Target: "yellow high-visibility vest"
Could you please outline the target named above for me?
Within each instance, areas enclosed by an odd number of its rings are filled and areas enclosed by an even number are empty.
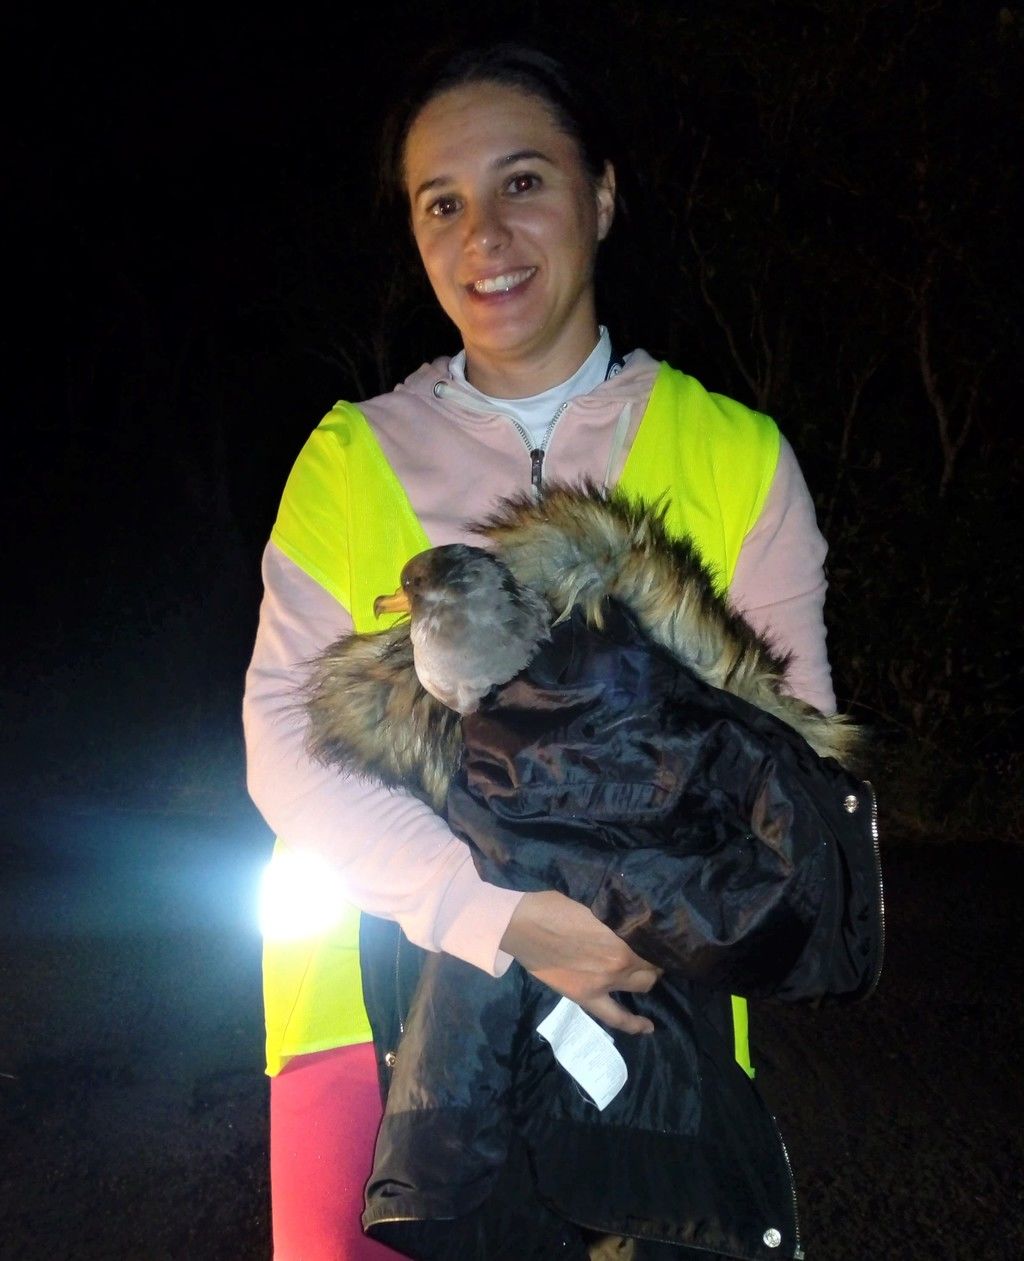
[[[373,615],[374,597],[397,586],[402,565],[431,544],[360,409],[342,401],[331,410],[303,446],[286,484],[271,540],[301,569],[329,592],[350,612],[357,634],[378,630],[389,623]],[[662,363],[619,482],[620,490],[649,502],[664,494],[668,505],[665,524],[672,533],[689,536],[723,593],[731,582],[741,545],[763,508],[778,460],[779,433],[772,419],[725,397],[708,392],[694,379]],[[363,1000],[358,953],[358,911],[341,905],[330,926],[304,935],[264,935],[263,962],[267,1073],[277,1074],[291,1056],[372,1040]],[[751,1074],[745,1000],[732,999],[737,1061]],[[286,883],[297,858],[284,841],[276,840],[268,880]]]

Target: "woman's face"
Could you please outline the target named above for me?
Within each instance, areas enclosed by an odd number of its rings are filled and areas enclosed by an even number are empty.
[[[584,166],[576,141],[560,129],[545,102],[529,93],[498,84],[482,83],[456,87],[431,100],[415,119],[405,146],[405,175],[413,233],[425,270],[439,303],[461,333],[467,356],[467,376],[476,387],[497,397],[523,397],[553,386],[571,375],[595,347],[597,335],[592,269],[598,244],[610,228],[614,202],[614,175],[610,165],[596,187]]]

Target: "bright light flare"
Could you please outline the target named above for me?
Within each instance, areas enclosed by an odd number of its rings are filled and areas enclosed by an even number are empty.
[[[349,913],[341,878],[324,860],[306,853],[297,853],[279,846],[264,871],[261,883],[259,905],[260,930],[265,939],[283,941],[317,936],[336,926]]]

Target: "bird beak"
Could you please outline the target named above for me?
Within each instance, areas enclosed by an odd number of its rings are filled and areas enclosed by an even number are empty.
[[[411,607],[408,597],[404,589],[400,587],[391,595],[381,595],[375,599],[373,607],[375,616],[380,617],[387,613],[411,613]]]

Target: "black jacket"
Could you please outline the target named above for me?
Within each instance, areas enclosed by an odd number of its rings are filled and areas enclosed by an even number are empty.
[[[423,956],[380,921],[364,920],[364,988],[387,1100],[363,1217],[367,1233],[413,1257],[470,1259],[586,1257],[583,1229],[643,1240],[637,1258],[725,1255],[750,1259],[802,1255],[789,1161],[773,1119],[734,1056],[730,994],[797,1002],[848,1001],[870,993],[880,972],[884,932],[872,789],[832,758],[819,756],[794,725],[705,679],[651,633],[619,597],[602,592],[598,611],[577,605],[525,671],[462,721],[463,755],[446,800],[450,825],[469,843],[483,878],[518,890],[557,889],[584,903],[665,974],[651,994],[621,997],[656,1025],[653,1036],[614,1035],[629,1072],[627,1087],[601,1112],[585,1097],[535,1030],[558,998],[516,964],[498,981],[446,955]]]
[[[833,761],[820,760],[795,732],[745,702],[705,684],[645,637],[624,608],[612,606],[600,632],[574,613],[524,672],[463,721],[465,756],[449,797],[449,822],[471,845],[484,878],[515,889],[558,889],[588,905],[642,956],[667,970],[654,992],[626,1000],[656,1023],[654,1036],[615,1036],[630,1073],[626,1089],[602,1112],[585,1098],[534,1030],[557,999],[517,965],[499,982],[448,956],[429,958],[396,1040],[394,995],[366,986],[379,1048],[397,1051],[377,1153],[363,1222],[371,1235],[416,1257],[584,1257],[582,1238],[567,1223],[618,1233],[740,1257],[799,1256],[795,1198],[785,1150],[772,1118],[733,1055],[728,994],[798,1000],[861,998],[874,984],[881,960],[880,881],[874,844],[872,791]]]

